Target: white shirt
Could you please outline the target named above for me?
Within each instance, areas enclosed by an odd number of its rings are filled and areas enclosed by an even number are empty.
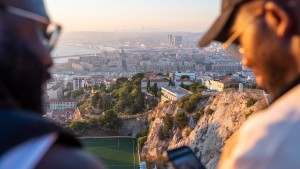
[[[0,157],[0,169],[34,169],[47,152],[52,145],[54,144],[58,137],[57,133],[53,133],[51,134],[45,135],[25,142],[15,147]]]

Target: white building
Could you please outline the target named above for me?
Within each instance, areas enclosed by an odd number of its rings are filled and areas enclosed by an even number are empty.
[[[69,99],[51,99],[50,102],[50,109],[53,110],[58,110],[65,111],[67,109],[75,109],[77,106],[77,104],[75,100]]]
[[[150,86],[152,86],[156,83],[157,84],[157,88],[160,89],[162,87],[168,87],[169,83],[170,82],[164,79],[144,79],[141,81],[141,88],[142,92],[146,92],[147,90],[147,88],[148,80],[150,80]]]
[[[173,47],[178,47],[176,48],[182,47],[183,41],[182,40],[182,36],[174,36],[173,39],[173,45],[172,43]]]
[[[84,87],[84,84],[85,80],[84,82],[85,77],[77,77],[73,78],[73,90],[79,90],[79,89]]]
[[[237,72],[242,71],[242,66],[239,64],[216,64],[212,65],[212,70],[216,72],[224,72],[228,73],[229,72],[233,73]]]
[[[161,90],[162,94],[161,97],[161,101],[164,102],[168,100],[174,101],[178,100],[184,96],[191,94],[193,94],[193,93],[187,90],[180,87],[162,87]]]
[[[62,123],[62,124],[64,123],[72,120],[74,116],[73,114],[75,110],[76,109],[66,109],[65,111],[57,110],[47,110],[46,115],[45,117],[56,122]]]
[[[175,86],[180,86],[182,84],[186,85],[190,85],[193,81],[188,79],[181,79],[179,80],[175,80]]]
[[[191,81],[192,79],[192,81],[197,79],[197,74],[195,72],[189,73],[191,72],[177,72],[176,70],[175,74],[173,73],[170,74],[171,78],[173,78],[173,81],[178,80],[180,80],[182,76],[188,76]]]
[[[62,84],[57,84],[53,86],[50,87],[52,88],[47,89],[47,94],[50,100],[51,99],[58,99],[62,98],[63,94],[64,85]]]
[[[224,90],[224,88],[232,84],[237,83],[237,81],[230,79],[223,79],[225,80],[216,81],[214,80],[206,81],[205,84],[206,87],[211,90],[215,90],[219,91],[219,92]]]
[[[49,80],[51,81],[48,81],[46,85],[46,89],[50,89],[58,83],[54,80]]]
[[[140,169],[147,169],[146,162],[145,161],[141,161],[140,164]]]

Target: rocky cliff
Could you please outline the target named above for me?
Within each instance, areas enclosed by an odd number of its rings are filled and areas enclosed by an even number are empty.
[[[161,139],[159,136],[164,125],[163,118],[168,114],[174,117],[176,113],[185,110],[179,107],[177,103],[161,104],[148,114],[148,120],[152,121],[150,125],[148,137],[142,150],[142,158],[148,161],[153,161],[157,163],[161,162],[165,155],[164,154],[165,150],[175,148],[184,145],[186,145],[192,148],[198,157],[201,157],[201,161],[208,169],[212,169],[216,168],[220,155],[225,144],[232,134],[237,131],[244,122],[252,113],[257,111],[267,106],[263,95],[252,92],[240,92],[233,90],[228,90],[209,97],[204,97],[197,103],[197,107],[193,113],[186,113],[189,120],[187,127],[181,128],[174,126],[172,127],[170,137],[166,139]],[[203,112],[199,120],[195,122],[194,114],[200,111]]]

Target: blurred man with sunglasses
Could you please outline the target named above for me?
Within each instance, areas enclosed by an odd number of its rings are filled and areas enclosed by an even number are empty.
[[[300,162],[299,158],[300,150],[300,104],[299,100],[300,96],[300,12],[300,0],[222,0],[222,9],[221,14],[217,20],[200,41],[200,46],[204,47],[214,40],[222,42],[224,47],[234,57],[242,60],[243,65],[251,69],[256,76],[257,84],[262,87],[266,88],[271,95],[272,103],[269,107],[260,113],[255,114],[246,122],[232,141],[231,148],[226,150],[226,149],[218,168],[231,169],[239,168],[248,169],[254,169],[266,168],[279,169],[300,168]]]
[[[92,168],[103,168],[99,162],[82,150],[79,142],[72,136],[59,127],[42,119],[42,104],[41,100],[42,92],[42,86],[50,77],[48,70],[53,65],[50,53],[56,43],[62,27],[50,21],[45,10],[44,4],[42,0],[0,0],[0,118],[0,168],[3,169],[37,169],[41,168],[45,169]]]

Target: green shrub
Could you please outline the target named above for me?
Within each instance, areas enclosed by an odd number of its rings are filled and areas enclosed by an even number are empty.
[[[195,95],[187,96],[186,96],[180,99],[178,103],[179,106],[184,108],[185,111],[189,113],[193,112],[197,106],[198,103],[201,99],[201,95],[197,94],[193,94]]]
[[[194,114],[193,117],[194,122],[198,122],[200,118],[204,115],[204,111],[202,110],[200,110]]]
[[[150,128],[146,128],[142,130],[136,135],[136,138],[144,137],[148,135],[149,129]]]
[[[214,113],[214,110],[209,107],[206,111],[206,114],[210,115]]]
[[[70,128],[75,132],[76,132],[89,128],[89,126],[86,122],[80,121],[75,121],[70,124]]]
[[[173,117],[172,119],[171,115],[168,114],[164,117],[163,118],[164,127],[165,125],[167,129],[172,129],[173,127]]]
[[[147,140],[147,136],[142,137],[138,138],[137,142],[138,146],[139,151],[140,150],[144,147],[145,143]]]
[[[253,106],[256,102],[256,100],[252,98],[249,98],[247,101],[247,105],[246,103],[247,107],[249,107]]]
[[[169,139],[171,137],[170,130],[171,129],[167,129],[169,128],[164,125],[160,130],[159,133],[159,140],[163,141],[164,140]]]
[[[189,113],[193,112],[197,106],[197,103],[195,102],[193,102],[189,100],[185,102],[184,106],[184,110]]]
[[[187,100],[188,101],[190,97],[188,94],[187,96],[185,96],[178,100],[177,105],[181,108],[183,108]]]
[[[104,127],[105,127],[112,130],[117,130],[121,128],[123,124],[122,119],[119,118],[115,112],[116,111],[110,110],[109,110],[105,112],[103,118]]]
[[[183,128],[187,126],[189,120],[185,113],[183,112],[178,112],[175,116],[175,125],[179,127],[179,128]]]

